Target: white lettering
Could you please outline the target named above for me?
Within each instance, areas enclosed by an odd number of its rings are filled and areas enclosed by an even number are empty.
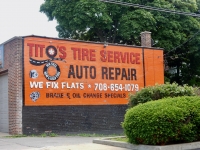
[[[36,81],[32,82],[30,80],[30,88],[43,88],[43,82],[34,82]]]
[[[50,82],[46,82],[46,88],[49,88],[50,86]]]
[[[73,89],[71,88],[78,89],[82,89],[80,90],[84,89],[84,83],[76,83],[72,82],[71,84],[67,82],[61,82],[61,86],[63,90],[65,88],[69,89]]]

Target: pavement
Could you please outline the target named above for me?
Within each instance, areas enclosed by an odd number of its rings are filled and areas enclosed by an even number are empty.
[[[110,139],[114,137],[87,137],[75,136],[71,136],[43,137],[18,137],[10,136],[9,134],[3,133],[0,132],[0,150],[131,150],[129,149],[136,150],[200,150],[200,142],[187,143],[170,145],[163,146],[143,145],[136,145],[124,142],[114,141]]]
[[[0,150],[129,150],[125,148],[123,148],[93,143],[93,140],[98,138],[100,137],[90,137],[72,136],[68,136],[48,137],[19,137],[17,138],[9,137],[9,134],[4,133],[0,133]]]

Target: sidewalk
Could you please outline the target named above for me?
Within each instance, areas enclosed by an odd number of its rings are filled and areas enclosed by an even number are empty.
[[[124,148],[122,148],[98,144],[92,143],[94,139],[96,139],[99,137],[88,137],[72,136],[68,136],[48,137],[24,137],[16,138],[6,137],[4,136],[8,136],[8,134],[2,133],[0,133],[0,149],[3,150],[128,150]]]
[[[10,135],[8,133],[4,133],[0,132],[0,138],[5,137]]]

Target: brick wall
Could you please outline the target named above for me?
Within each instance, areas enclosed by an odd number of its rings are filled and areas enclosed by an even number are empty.
[[[8,74],[8,89],[9,97],[8,95],[9,107],[9,134],[36,134],[43,133],[49,130],[56,133],[78,132],[89,131],[103,131],[107,130],[112,131],[122,129],[120,124],[124,118],[125,111],[128,107],[125,105],[117,105],[95,106],[64,106],[32,107],[27,107],[23,106],[23,96],[22,92],[23,88],[23,65],[22,61],[23,45],[23,38],[14,38],[4,44],[4,67],[0,69],[0,74],[7,72]]]
[[[4,44],[4,67],[0,69],[0,74],[6,72],[8,73],[8,90],[9,96],[8,94],[9,108],[9,133],[12,134],[22,134],[22,104],[23,100],[22,93],[22,39],[20,38],[15,38],[9,41]]]
[[[96,132],[101,133],[107,131],[111,131],[111,133],[121,130],[122,128],[120,124],[124,119],[124,115],[128,105],[107,105],[105,106],[59,106],[37,107],[23,107],[23,134],[40,134],[46,131],[52,131],[53,133],[64,134],[71,132],[81,132],[79,133],[88,132]]]
[[[23,49],[23,38],[15,38],[4,44],[4,68],[0,68],[0,74],[7,72],[8,74],[8,84],[9,88],[8,90],[9,94],[8,98],[9,102],[9,134],[38,134],[43,133],[46,131],[51,131],[55,133],[79,132],[90,131],[103,131],[108,130],[112,131],[122,129],[120,124],[123,122],[125,112],[127,108],[127,105],[111,105],[89,106],[38,106],[40,107],[33,106],[29,107],[27,106],[23,106],[23,96],[22,92],[23,88],[23,55],[22,57]],[[146,43],[145,47],[150,47],[151,45],[149,40],[150,32],[142,34],[142,37]]]

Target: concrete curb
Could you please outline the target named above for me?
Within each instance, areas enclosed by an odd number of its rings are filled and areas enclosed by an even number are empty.
[[[93,142],[94,143],[108,145],[118,147],[130,149],[135,150],[200,150],[200,142],[186,143],[182,144],[178,144],[163,146],[158,146],[142,145],[136,145],[125,142],[115,141],[110,139],[120,138],[118,137],[125,137],[123,136],[119,136],[117,137],[110,137],[98,139],[94,139]]]

